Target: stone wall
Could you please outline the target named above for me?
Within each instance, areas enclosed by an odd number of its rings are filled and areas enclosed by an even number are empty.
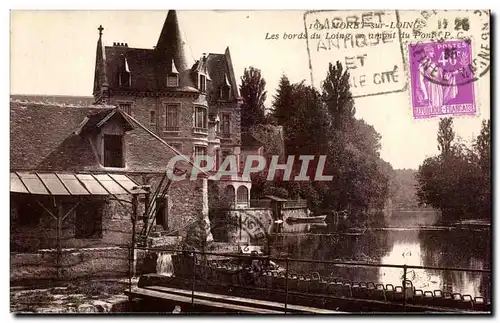
[[[130,244],[132,234],[132,209],[130,204],[123,205],[116,201],[93,196],[88,198],[58,198],[59,209],[62,215],[69,213],[62,223],[60,241],[61,248],[77,248],[122,246]],[[14,251],[36,251],[40,249],[48,249],[57,247],[57,239],[56,220],[46,212],[43,212],[38,223],[34,223],[30,225],[23,225],[18,222],[18,207],[15,198],[11,204],[11,248]],[[76,211],[69,212],[71,209],[79,199],[84,203],[92,205],[95,203],[102,205],[91,212],[97,212],[98,216],[102,216],[101,221],[102,233],[92,238],[75,238],[76,225]],[[141,221],[137,222],[137,233],[141,228]],[[130,200],[131,196],[120,196],[121,199]],[[44,205],[48,205],[47,201],[43,201]],[[141,208],[138,213],[141,214]]]
[[[60,279],[71,279],[85,277],[127,277],[129,270],[129,263],[128,248],[109,247],[106,248],[63,249],[60,260]],[[11,272],[10,277],[11,281],[33,280],[46,279],[57,279],[57,252],[53,250],[41,250],[35,253],[11,253]]]
[[[76,248],[122,246],[130,244],[132,236],[132,208],[130,203],[122,203],[106,198],[93,197],[82,199],[88,203],[96,203],[102,206],[93,211],[102,216],[101,221],[102,233],[90,239],[75,238],[76,224],[76,211],[71,211],[62,223],[60,242],[62,248]],[[187,180],[172,183],[168,192],[168,231],[173,235],[183,235],[193,223],[203,219],[208,222],[208,188],[206,179],[201,179],[194,181]],[[23,225],[19,223],[16,199],[11,204],[11,248],[15,251],[36,251],[40,249],[57,248],[57,239],[56,220],[44,211],[38,223],[34,223],[30,225]],[[59,207],[62,214],[66,214],[79,200],[75,198],[58,199],[58,204],[63,204]],[[139,203],[138,216],[142,215],[144,211],[144,201]],[[143,225],[143,221],[136,221],[136,233],[139,233]],[[131,196],[121,196],[118,198],[130,201]],[[50,201],[46,200],[43,205],[49,205]]]
[[[271,209],[263,208],[248,208],[246,209],[213,209],[210,213],[210,218],[212,225],[212,232],[215,241],[235,243],[240,243],[263,244],[268,238],[273,231],[274,222]]]
[[[193,153],[193,147],[194,143],[204,146],[208,146],[207,134],[198,134],[194,133],[193,124],[194,112],[195,106],[202,106],[207,107],[205,95],[176,93],[171,92],[172,97],[127,96],[115,96],[111,98],[110,104],[117,105],[121,102],[132,103],[132,116],[143,125],[147,127],[169,143],[182,143],[181,151],[188,156]],[[175,132],[166,132],[166,103],[179,104],[179,131]],[[156,119],[154,124],[150,122],[150,111],[155,111]]]

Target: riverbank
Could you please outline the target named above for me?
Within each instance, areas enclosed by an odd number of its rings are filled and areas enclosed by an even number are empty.
[[[32,284],[21,286],[11,286],[10,291],[10,311],[17,314],[52,313],[92,313],[115,312],[127,312],[129,305],[128,298],[124,293],[128,287],[128,278],[120,279],[105,279],[95,280],[81,279],[68,282],[52,283],[54,282],[38,282]],[[136,278],[133,283],[137,282]]]

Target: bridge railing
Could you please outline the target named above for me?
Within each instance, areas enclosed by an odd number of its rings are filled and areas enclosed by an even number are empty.
[[[269,199],[251,199],[250,202],[250,207],[255,208],[270,208],[271,206],[271,200]]]
[[[277,257],[236,253],[209,252],[168,248],[150,247],[136,247],[126,247],[129,251],[129,292],[131,292],[132,286],[132,279],[135,273],[134,265],[136,262],[135,255],[137,250],[141,250],[153,253],[164,253],[185,255],[185,259],[190,259],[184,268],[191,272],[182,272],[182,277],[188,279],[191,284],[191,302],[194,309],[196,283],[200,284],[199,277],[197,270],[198,265],[212,261],[216,262],[221,260],[236,259],[249,263],[253,260],[259,260],[265,263],[272,261],[280,265],[283,272],[282,277],[282,285],[276,289],[283,293],[283,308],[286,313],[290,294],[303,294],[290,290],[296,286],[297,282],[302,280],[295,281],[294,275],[302,275],[292,268],[294,264],[312,264],[336,267],[342,267],[350,269],[357,267],[371,268],[375,269],[386,268],[398,269],[402,270],[401,281],[402,286],[401,301],[403,308],[406,308],[408,299],[412,294],[407,293],[414,290],[409,276],[409,270],[430,270],[441,271],[464,272],[491,275],[491,269],[485,269],[464,268],[452,267],[443,267],[400,264],[384,264],[364,262],[347,261],[303,259],[287,257]],[[230,286],[239,283],[232,281],[220,284]],[[253,289],[249,285],[244,288]],[[303,267],[299,265],[294,267]],[[483,300],[485,304],[487,300]]]
[[[299,199],[297,200],[289,200],[283,203],[283,208],[287,209],[290,208],[307,208],[307,200],[303,199]]]
[[[307,206],[307,200],[303,199],[298,199],[296,200],[290,200],[284,201],[282,202],[283,208],[287,209],[292,208],[306,208]],[[250,201],[250,205],[251,207],[260,208],[270,208],[272,203],[271,199],[251,199]]]

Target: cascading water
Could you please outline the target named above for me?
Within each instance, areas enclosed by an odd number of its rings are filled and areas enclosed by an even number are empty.
[[[157,258],[156,273],[168,276],[171,276],[173,273],[173,267],[172,258],[171,254],[162,252],[159,252]]]

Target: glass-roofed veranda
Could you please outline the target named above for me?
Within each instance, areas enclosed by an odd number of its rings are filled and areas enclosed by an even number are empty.
[[[11,239],[11,251],[24,252],[35,252],[39,249],[48,248],[56,249],[57,259],[55,266],[59,277],[61,251],[68,239],[79,239],[78,244],[82,241],[96,241],[102,237],[103,231],[96,230],[103,218],[96,215],[101,212],[106,201],[115,201],[125,207],[130,216],[127,222],[135,228],[138,212],[139,194],[148,194],[147,188],[138,184],[131,178],[124,174],[111,174],[107,173],[93,174],[89,173],[29,172],[18,172],[10,172],[11,220],[11,236],[18,234],[19,239]],[[72,226],[69,231],[66,221],[71,215]],[[127,235],[129,241],[134,239],[134,234]]]

